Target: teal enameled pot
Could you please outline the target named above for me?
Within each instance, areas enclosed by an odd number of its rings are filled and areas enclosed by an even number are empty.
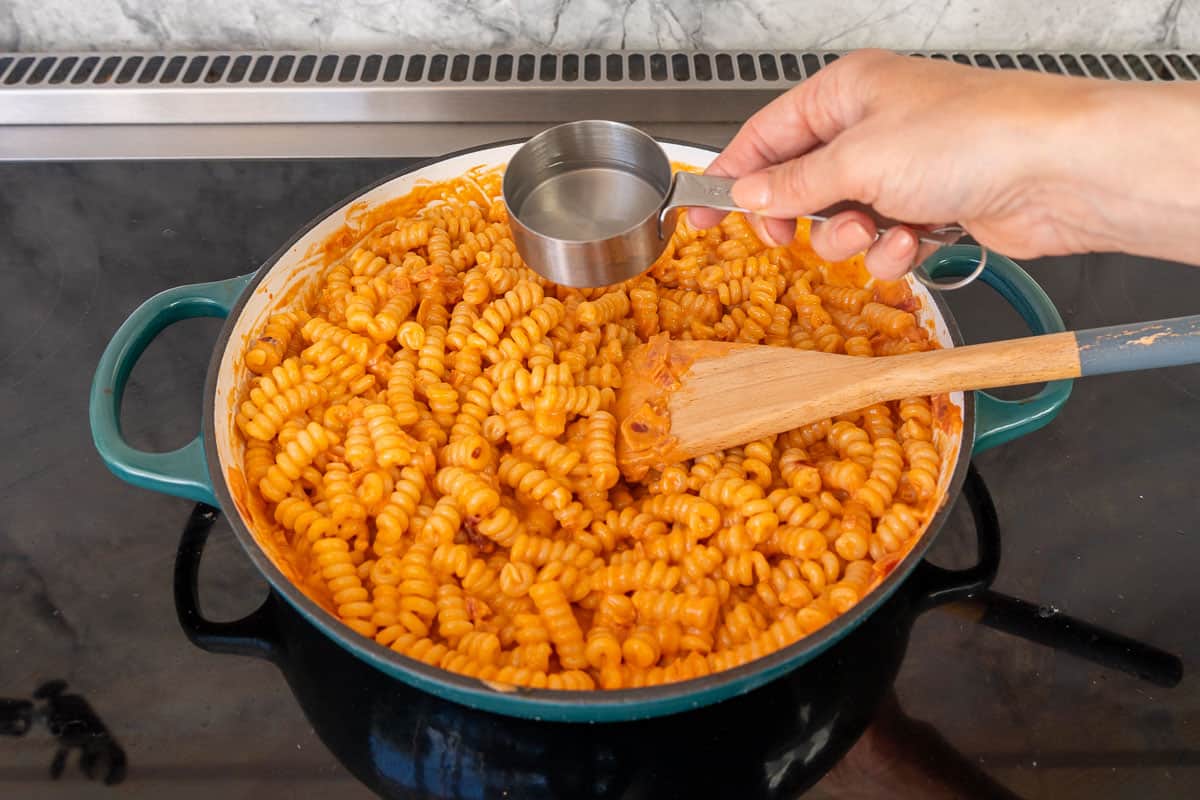
[[[254,273],[216,282],[176,287],[152,297],[134,311],[113,336],[98,365],[90,400],[90,420],[96,448],[114,474],[134,485],[221,507],[248,555],[278,593],[317,629],[355,656],[391,677],[447,699],[484,710],[526,718],[573,722],[604,722],[661,716],[718,702],[747,692],[811,660],[860,624],[908,578],[936,537],[960,491],[971,455],[1035,430],[1051,422],[1070,394],[1070,381],[1052,382],[1025,400],[1005,401],[982,392],[951,394],[954,412],[961,417],[960,435],[947,433],[945,470],[940,480],[941,504],[919,541],[877,588],[852,609],[816,633],[750,664],[702,678],[653,688],[582,692],[523,689],[509,691],[414,661],[353,632],[309,598],[287,577],[295,571],[253,530],[228,477],[241,469],[241,453],[233,419],[237,388],[251,377],[241,361],[245,345],[284,295],[309,281],[321,267],[318,247],[356,211],[408,193],[418,181],[451,179],[478,165],[504,165],[521,143],[511,142],[470,149],[419,165],[380,181],[322,215],[284,245]],[[150,453],[133,448],[122,437],[119,421],[122,395],[133,366],[151,340],[174,321],[201,316],[226,317],[207,375],[201,432],[192,442],[172,452]],[[1047,296],[1023,270],[1007,259],[990,253],[981,279],[1014,306],[1035,333],[1062,331],[1063,322]],[[960,334],[944,299],[913,280],[911,289],[921,302],[920,319],[946,348],[963,344]],[[958,245],[941,249],[924,266],[935,277],[966,275],[979,263],[979,248]],[[703,167],[716,155],[711,149],[682,143],[662,142],[671,160]],[[970,590],[946,573],[946,592]]]

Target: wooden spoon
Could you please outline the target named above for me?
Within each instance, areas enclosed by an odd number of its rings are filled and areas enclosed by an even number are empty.
[[[866,358],[776,347],[707,341],[669,341],[664,334],[635,349],[626,362],[617,403],[619,464],[626,475],[635,480],[647,471],[877,403],[921,395],[1015,385],[1200,362],[1200,314],[1168,320],[1044,335],[890,357]]]

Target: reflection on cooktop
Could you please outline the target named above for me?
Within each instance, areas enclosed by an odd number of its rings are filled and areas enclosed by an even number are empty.
[[[47,773],[51,779],[61,778],[72,753],[78,750],[78,766],[85,777],[111,785],[122,783],[126,772],[126,754],[91,706],[81,695],[67,692],[67,682],[55,679],[39,687],[33,693],[33,701],[17,699],[0,698],[0,734],[15,737],[28,735],[33,729],[35,721],[43,723],[57,745]]]

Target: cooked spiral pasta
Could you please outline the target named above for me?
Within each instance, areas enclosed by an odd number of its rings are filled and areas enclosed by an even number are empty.
[[[524,524],[513,511],[506,507],[501,506],[475,523],[475,527],[479,534],[486,537],[503,547],[511,547],[513,543],[525,530]]]
[[[266,499],[278,503],[290,494],[303,469],[337,442],[337,437],[329,432],[316,422],[310,422],[307,427],[276,456],[276,460],[259,483],[260,490]]]
[[[649,623],[677,622],[684,626],[707,630],[713,627],[717,619],[718,603],[715,597],[681,594],[665,591],[641,589],[634,592],[632,598],[639,620]]]
[[[544,294],[541,286],[532,281],[522,281],[502,296],[493,301],[484,309],[474,327],[473,333],[468,337],[468,343],[483,349],[497,345],[504,330],[513,320],[528,313],[543,300]]]
[[[434,666],[441,665],[449,650],[444,644],[437,643],[428,637],[409,632],[402,632],[403,628],[399,626],[395,626],[382,632],[375,638],[380,644],[384,644],[395,651],[412,659]]]
[[[266,441],[273,439],[279,430],[287,420],[305,413],[311,408],[323,402],[328,395],[318,386],[306,382],[268,398],[263,396],[261,404],[257,399],[248,399],[242,403],[236,419],[238,426],[247,436]]]
[[[871,302],[862,307],[862,317],[867,322],[878,332],[888,336],[895,337],[901,336],[909,329],[916,325],[916,318],[910,313],[879,303]]]
[[[875,440],[872,465],[868,478],[862,486],[855,491],[853,497],[871,510],[873,516],[881,516],[891,503],[900,482],[904,459],[900,445],[896,440],[889,438]]]
[[[298,330],[308,319],[308,313],[302,310],[292,310],[275,314],[270,317],[262,333],[245,355],[245,365],[255,373],[264,374],[280,364],[287,353],[290,345]]]
[[[492,451],[491,446],[480,434],[465,434],[442,449],[442,462],[446,465],[465,467],[473,471],[483,471],[492,461]]]
[[[896,552],[901,549],[907,539],[918,530],[921,524],[919,513],[906,504],[896,503],[880,519],[876,528],[875,540],[889,553]]]
[[[247,483],[251,486],[256,486],[266,475],[275,462],[275,448],[272,442],[256,439],[247,440],[243,462]]]
[[[616,399],[611,389],[602,389],[595,386],[547,386],[538,396],[535,403],[535,410],[543,413],[554,412],[584,416],[591,416],[599,410],[611,407]]]
[[[641,339],[647,339],[659,332],[659,294],[652,285],[643,284],[629,290],[629,294],[632,316],[637,334]]]
[[[516,563],[526,563],[538,567],[556,561],[571,564],[582,567],[590,564],[595,557],[595,553],[574,542],[525,534],[517,537],[511,546],[510,558]]]
[[[274,514],[275,519],[285,528],[306,540],[306,546],[301,547],[298,541],[293,544],[306,552],[309,545],[325,536],[331,535],[334,529],[333,521],[327,516],[319,511],[305,499],[297,497],[286,497],[277,504]]]
[[[869,551],[873,523],[870,511],[860,503],[849,501],[843,504],[843,514],[834,546],[839,556],[847,562],[865,558]]]
[[[567,476],[582,460],[581,454],[549,437],[538,433],[533,419],[526,411],[514,410],[504,415],[508,441],[530,459],[542,465],[553,475]]]
[[[562,303],[550,296],[513,323],[507,336],[500,340],[495,348],[483,351],[486,358],[494,362],[503,359],[515,360],[528,357],[548,332],[559,324],[565,315],[565,309]]]
[[[939,453],[931,442],[917,439],[906,439],[903,445],[904,454],[909,467],[908,471],[904,475],[913,487],[919,500],[927,500],[933,497],[937,490],[940,461]]]
[[[613,564],[600,568],[595,574],[592,583],[594,590],[611,593],[625,593],[644,588],[667,590],[673,589],[679,582],[682,572],[678,566],[673,566],[664,561],[639,560],[633,563]]]
[[[415,398],[416,363],[401,353],[392,364],[387,384],[387,401],[398,424],[405,426],[414,424],[420,417]]]
[[[314,345],[320,342],[328,342],[335,345],[346,354],[360,363],[365,364],[372,349],[372,344],[370,340],[319,317],[313,317],[306,322],[300,331],[306,340]]]
[[[390,407],[384,404],[373,404],[364,408],[362,413],[367,425],[377,462],[384,468],[407,465],[411,459],[414,450],[412,439],[403,432]]]
[[[596,300],[581,303],[576,312],[580,323],[589,326],[599,326],[622,319],[627,315],[630,309],[629,297],[622,288],[604,295]]]
[[[374,613],[374,607],[368,600],[369,594],[362,584],[351,558],[349,545],[344,539],[326,536],[311,544],[311,552],[322,577],[326,583],[338,615],[349,625],[363,635],[374,636],[375,626],[369,619]]]
[[[561,664],[568,669],[580,669],[587,666],[586,650],[582,631],[575,617],[559,583],[551,581],[534,584],[530,589],[529,593],[544,621]]]
[[[615,444],[617,425],[615,417],[606,411],[596,411],[588,420],[584,444],[590,478],[595,488],[602,491],[612,488],[620,478],[616,457]]]
[[[862,357],[870,357],[874,355],[874,351],[870,341],[866,336],[852,336],[844,341],[843,347],[846,355]]]
[[[669,521],[687,525],[694,537],[698,539],[705,538],[715,532],[721,521],[720,512],[711,503],[694,495],[681,494],[660,495],[647,499],[642,506],[643,511],[653,516]]]
[[[829,443],[834,446],[841,455],[866,467],[871,466],[874,449],[866,432],[851,422],[842,420],[834,423],[828,436]]]
[[[424,474],[417,468],[410,466],[401,470],[400,477],[396,480],[393,492],[375,518],[376,533],[373,545],[374,552],[380,556],[392,555],[399,552],[403,538],[409,527],[421,498],[426,489],[426,480]]]
[[[260,506],[309,593],[351,628],[406,657],[493,683],[562,690],[633,688],[692,678],[747,662],[796,641],[854,607],[913,544],[934,509],[946,460],[946,403],[919,396],[857,410],[627,480],[617,465],[615,403],[628,353],[651,336],[739,341],[872,357],[926,350],[936,345],[912,311],[920,306],[902,283],[863,287],[861,263],[826,265],[800,240],[787,247],[765,247],[739,213],[707,232],[679,223],[664,255],[646,274],[612,287],[584,290],[555,286],[531,271],[515,251],[496,172],[478,171],[460,180],[422,185],[401,201],[357,215],[329,248],[319,282],[271,313],[247,341],[234,421],[245,443],[243,468],[251,506]]]
[[[504,456],[501,460],[498,475],[500,481],[521,493],[542,504],[551,511],[563,511],[571,502],[571,492],[565,484],[531,462],[515,456]]]
[[[450,466],[439,471],[436,478],[435,485],[438,491],[455,497],[467,513],[476,516],[482,516],[496,509],[499,504],[499,494],[484,479],[462,467]]]
[[[813,292],[825,303],[832,307],[842,311],[858,314],[862,311],[863,306],[871,300],[873,294],[870,290],[852,287],[838,287],[822,285],[814,288]]]

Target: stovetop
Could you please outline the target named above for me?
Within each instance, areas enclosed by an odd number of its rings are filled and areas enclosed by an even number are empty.
[[[187,639],[173,597],[177,550],[188,521],[191,543],[209,533],[197,592],[205,618],[241,618],[262,604],[268,591],[222,520],[190,503],[132,488],[108,474],[91,447],[85,404],[94,365],[112,332],[141,301],[162,288],[249,272],[318,211],[404,163],[398,160],[38,163],[0,165],[0,450],[0,756],[0,797],[370,797],[373,789],[401,796],[496,796],[589,796],[1025,797],[1182,797],[1200,788],[1200,647],[1196,478],[1200,468],[1200,367],[1104,377],[1078,383],[1061,417],[1045,429],[977,457],[976,510],[993,498],[1003,552],[989,594],[926,611],[903,597],[816,668],[705,712],[626,726],[548,726],[469,712],[365,675],[353,661],[323,656],[322,640],[300,644],[272,664],[260,658],[205,653]],[[1200,294],[1200,269],[1098,254],[1028,263],[1072,329],[1194,313]],[[199,423],[203,379],[219,320],[177,324],[154,343],[135,370],[124,401],[123,428],[135,445],[166,450],[190,440]],[[981,286],[948,298],[968,342],[1022,335],[1019,318]],[[971,505],[961,499],[932,552],[936,562],[961,569],[978,559]]]

